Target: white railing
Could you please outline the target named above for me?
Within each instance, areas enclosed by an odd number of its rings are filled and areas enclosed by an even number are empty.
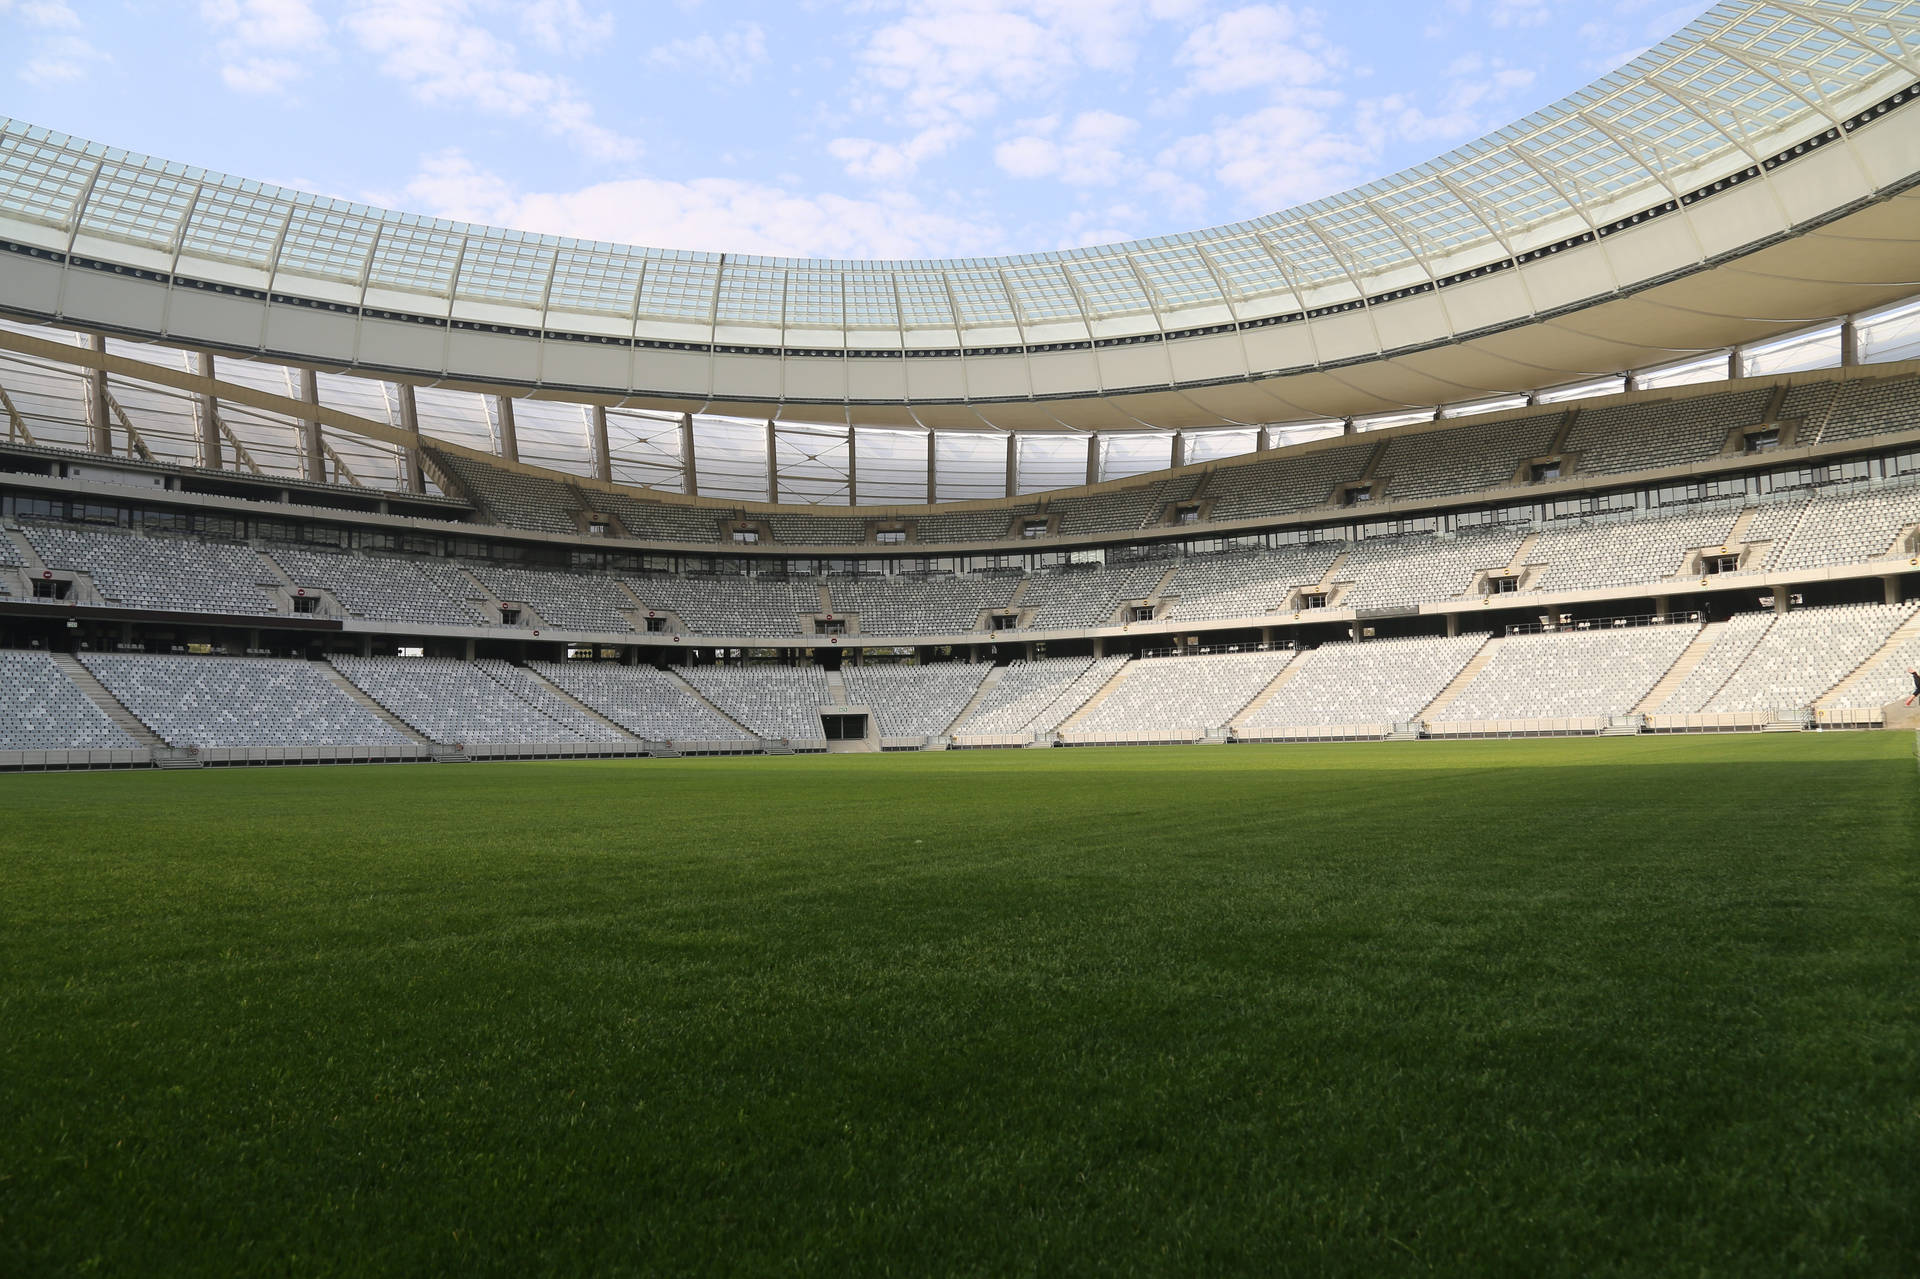
[[[1162,730],[1113,731],[1065,730],[1058,735],[1067,745],[1117,745],[1190,744],[1200,740],[1206,735],[1202,729],[1160,729]]]
[[[1427,723],[1428,736],[1433,737],[1465,738],[1579,735],[1598,734],[1609,722],[1607,717],[1552,717],[1528,719],[1438,721]]]
[[[116,749],[0,750],[0,770],[86,769],[144,767],[152,764],[152,752],[144,748]]]
[[[988,734],[955,734],[950,741],[955,749],[1000,748],[1019,748],[1033,746],[1037,735],[1030,733]]]
[[[1236,730],[1236,740],[1247,742],[1318,741],[1333,740],[1369,740],[1386,737],[1392,730],[1392,725],[1385,723],[1347,723],[1341,724],[1267,726],[1256,730],[1243,727]]]

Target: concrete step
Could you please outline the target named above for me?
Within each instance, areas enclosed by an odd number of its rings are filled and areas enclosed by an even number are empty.
[[[53,659],[70,681],[114,723],[138,744],[156,750],[169,749],[169,744],[129,710],[72,654],[52,653]]]
[[[1703,625],[1699,633],[1650,691],[1631,709],[1634,714],[1652,713],[1667,700],[1726,632],[1727,622]]]
[[[943,731],[949,734],[956,731],[974,711],[989,690],[999,684],[1005,677],[1008,667],[998,666],[988,671],[972,696],[956,717]]]
[[[351,681],[329,662],[317,662],[315,666],[350,698],[364,706],[392,728],[406,736],[410,740],[433,748],[440,745],[399,717]]]
[[[1119,666],[1107,681],[1094,691],[1069,715],[1058,724],[1057,729],[1063,731],[1073,727],[1085,718],[1118,688],[1135,665],[1132,661]]]
[[[1237,712],[1228,721],[1228,727],[1236,729],[1262,707],[1282,687],[1294,678],[1314,654],[1310,651],[1297,654],[1260,690]]]
[[[664,669],[663,673],[684,691],[740,731],[746,737],[758,739],[759,735],[742,724],[704,696],[702,692],[669,667]],[[770,744],[766,749],[768,753],[793,753],[789,750],[776,752]]]
[[[1464,692],[1474,679],[1491,661],[1504,641],[1504,637],[1492,637],[1478,649],[1461,670],[1422,711],[1415,719],[1422,721],[1440,718],[1445,709]]]
[[[604,716],[528,665],[519,668],[522,672],[556,700],[572,707],[591,720],[619,734],[623,738],[638,740],[636,735],[626,728]]]

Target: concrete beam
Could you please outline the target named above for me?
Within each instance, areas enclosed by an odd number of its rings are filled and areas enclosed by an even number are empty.
[[[300,449],[303,477],[312,483],[324,483],[326,479],[325,461],[321,422],[316,414],[300,419]],[[319,401],[316,371],[309,369],[300,370],[299,398],[306,404],[317,406]]]
[[[594,404],[590,408],[589,417],[591,426],[594,478],[611,483],[612,477],[612,468],[610,452],[610,440],[606,408]]]
[[[196,397],[199,466],[216,470],[222,468],[222,452],[218,421],[218,399],[212,392],[204,392]],[[195,374],[210,381],[216,377],[213,356],[205,351],[194,353]]]
[[[501,456],[507,461],[518,462],[519,456],[513,396],[499,395],[494,397],[499,430]]]
[[[697,495],[699,490],[696,452],[693,427],[693,418],[691,413],[682,413],[680,423],[680,443],[683,468],[683,488],[686,495]]]
[[[86,392],[86,407],[89,447],[95,453],[110,456],[113,451],[111,427],[111,415],[108,402],[107,374],[104,368],[89,370],[85,380]],[[94,352],[104,354],[106,350],[105,335],[91,335],[88,346]]]
[[[404,482],[407,492],[424,493],[426,488],[420,450],[421,438],[415,390],[410,383],[397,383],[402,432],[409,441],[404,447],[405,473]]]

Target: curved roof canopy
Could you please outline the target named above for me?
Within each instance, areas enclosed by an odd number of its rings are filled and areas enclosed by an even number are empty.
[[[1631,63],[1527,118],[1418,167],[1320,201],[1225,227],[1087,249],[980,259],[839,262],[648,249],[494,229],[351,204],[182,166],[0,119],[0,233],[17,254],[0,264],[0,308],[166,340],[416,378],[554,389],[645,404],[842,421],[878,420],[861,405],[903,408],[924,424],[1116,428],[1286,419],[1343,411],[1324,396],[1287,397],[1285,379],[1458,343],[1714,266],[1907,189],[1917,168],[1913,120],[1878,122],[1920,84],[1920,0],[1725,1]],[[1455,380],[1452,397],[1518,389],[1632,363],[1594,349],[1525,371],[1485,370]],[[1854,306],[1778,308],[1770,297],[1727,332],[1704,331],[1694,348],[1743,340]],[[1353,413],[1450,398],[1396,377],[1349,396]],[[83,270],[117,276],[112,288],[67,286]],[[1205,391],[1237,383],[1271,383],[1261,397]],[[1836,158],[1784,167],[1831,142]],[[1113,403],[1086,421],[1076,406],[1096,398]],[[1858,289],[1841,299],[1869,306],[1886,298]]]

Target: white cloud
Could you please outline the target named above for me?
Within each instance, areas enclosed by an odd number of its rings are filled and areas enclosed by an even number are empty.
[[[678,39],[653,48],[646,57],[649,64],[658,68],[743,84],[751,80],[756,68],[768,60],[764,29],[757,22],[736,23],[718,36],[708,31],[694,37]]]
[[[1137,120],[1101,109],[1078,114],[1068,128],[1056,138],[1057,123],[1051,120],[1025,122],[1039,127],[1001,143],[995,150],[995,161],[1004,172],[1019,178],[1054,177],[1072,186],[1112,185],[1137,168],[1121,148],[1138,130]]]
[[[1346,56],[1326,40],[1319,28],[1319,17],[1311,12],[1298,13],[1286,5],[1255,5],[1232,10],[1192,31],[1174,57],[1176,64],[1189,68],[1189,91],[1205,93],[1222,93],[1250,89],[1282,89],[1323,83],[1346,68]]]
[[[894,144],[866,138],[844,137],[834,139],[828,145],[828,153],[839,161],[851,176],[870,182],[894,182],[910,176],[925,162],[944,154],[967,134],[967,130],[955,124],[939,124],[923,129],[902,143]]]
[[[578,0],[531,0],[520,5],[519,18],[521,28],[539,44],[550,51],[579,54],[589,52],[613,37],[615,22],[612,11],[590,11]]]
[[[221,59],[220,74],[225,85],[238,92],[260,94],[286,91],[304,77],[314,61],[331,53],[326,23],[305,0],[201,0],[201,14],[217,34],[215,48]]]
[[[22,44],[28,56],[19,73],[21,80],[37,87],[45,87],[81,79],[92,64],[111,59],[88,39],[80,16],[63,0],[0,0],[0,15],[13,15],[31,34]]]
[[[523,68],[515,46],[475,20],[472,0],[361,0],[343,21],[365,51],[376,58],[381,72],[409,86],[416,98],[429,105],[469,110],[512,119],[531,119],[586,154],[600,160],[628,160],[639,153],[638,143],[595,122],[593,109],[568,78]]]
[[[765,184],[718,178],[675,180],[640,178],[612,181],[566,192],[526,192],[497,174],[479,170],[458,150],[429,156],[403,193],[405,206],[446,217],[552,234],[662,247],[789,256],[862,257],[914,257],[1005,252],[1004,236],[995,225],[927,207],[910,196],[886,193],[867,198],[804,193]]]

